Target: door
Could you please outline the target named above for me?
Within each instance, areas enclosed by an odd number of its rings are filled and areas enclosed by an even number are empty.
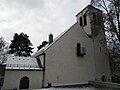
[[[20,83],[20,87],[18,88],[23,89],[28,89],[29,87],[29,78],[25,76],[26,77],[21,78]]]

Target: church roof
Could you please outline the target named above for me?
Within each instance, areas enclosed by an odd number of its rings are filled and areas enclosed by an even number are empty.
[[[48,44],[46,45],[34,54],[33,57],[36,57],[42,54],[55,43],[57,42],[55,41],[57,41],[65,34],[76,24],[78,23],[76,23],[74,24],[66,30],[56,37],[51,44]]]
[[[6,69],[14,69],[19,70],[17,69],[21,70],[19,69],[24,70],[42,70],[42,68],[40,68],[37,62],[37,59],[32,57],[26,57],[12,56],[8,56],[7,60],[5,64],[6,64]]]

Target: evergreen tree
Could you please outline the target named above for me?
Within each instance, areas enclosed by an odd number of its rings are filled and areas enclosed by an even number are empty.
[[[15,32],[13,39],[12,41],[11,39],[11,43],[9,47],[9,54],[13,54],[15,56],[23,56],[28,57],[26,56],[31,56],[31,53],[33,53],[32,50],[34,48],[30,47],[32,46],[32,44],[28,38],[30,37],[26,35],[28,34],[20,33],[19,35],[16,33]]]

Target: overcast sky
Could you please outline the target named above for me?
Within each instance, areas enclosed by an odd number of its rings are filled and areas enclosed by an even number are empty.
[[[48,41],[48,36],[51,32],[54,36],[55,37],[75,23],[76,21],[75,15],[79,12],[90,3],[90,0],[0,0],[0,37],[3,37],[6,42],[11,43],[12,38],[13,40],[13,35],[16,33],[20,34],[22,32],[28,35],[32,43],[34,48],[35,48],[34,51],[36,51],[38,46],[40,45],[42,41]]]

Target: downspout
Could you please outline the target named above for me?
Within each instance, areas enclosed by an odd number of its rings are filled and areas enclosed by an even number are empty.
[[[43,52],[44,57],[43,66],[43,77],[42,84],[42,88],[46,87],[45,86],[45,61],[46,57],[45,59],[46,54],[44,53]]]

